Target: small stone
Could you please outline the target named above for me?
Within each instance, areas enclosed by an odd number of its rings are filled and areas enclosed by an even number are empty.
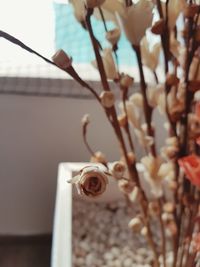
[[[132,266],[133,262],[132,263],[132,259],[128,258],[126,258],[123,263],[123,267],[128,267]]]
[[[104,257],[105,260],[109,261],[113,260],[114,257],[112,253],[110,252],[106,252],[103,257]]]

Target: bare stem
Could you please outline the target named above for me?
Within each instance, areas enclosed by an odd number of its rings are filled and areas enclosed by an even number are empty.
[[[141,54],[140,46],[138,46],[132,45],[132,46],[136,53],[138,64],[140,75],[140,79],[141,91],[143,96],[144,102],[144,112],[145,120],[147,125],[147,129],[148,135],[154,137],[154,135],[151,124],[152,114],[152,108],[149,106],[147,96],[146,90],[147,88],[145,81],[143,69],[142,65]],[[150,149],[153,156],[156,156],[155,139],[156,138],[154,138],[154,142],[151,146]]]

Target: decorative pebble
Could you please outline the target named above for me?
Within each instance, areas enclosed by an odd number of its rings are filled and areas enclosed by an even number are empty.
[[[147,247],[145,232],[146,233],[145,227],[142,228],[144,237],[140,234],[135,234],[132,230],[128,228],[128,224],[132,218],[136,216],[138,211],[131,207],[127,207],[126,201],[122,200],[107,204],[103,203],[85,202],[81,199],[73,200],[73,255],[72,259],[74,267],[134,267],[152,267],[153,252]],[[156,227],[152,229],[155,240],[159,240],[158,232]],[[169,267],[171,263],[171,255],[169,255]],[[130,216],[130,208],[133,210]],[[155,225],[154,221],[151,225]]]

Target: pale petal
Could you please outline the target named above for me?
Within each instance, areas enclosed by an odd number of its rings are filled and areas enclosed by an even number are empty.
[[[142,38],[145,34],[147,28],[151,26],[153,16],[152,13],[153,5],[150,1],[144,0],[140,0],[138,3],[126,8],[126,10],[123,16],[121,16],[121,20],[123,25],[124,30],[129,41],[134,45],[139,45]],[[145,14],[145,16],[142,15]]]

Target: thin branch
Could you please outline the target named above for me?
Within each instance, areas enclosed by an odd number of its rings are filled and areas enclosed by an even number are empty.
[[[87,88],[95,97],[98,101],[99,103],[100,101],[100,99],[98,95],[92,87],[91,89],[91,86],[81,79],[79,75],[77,73],[72,66],[69,67],[65,69],[63,69],[59,67],[52,61],[42,55],[28,46],[26,45],[18,39],[11,35],[5,32],[0,30],[0,37],[1,37],[16,45],[21,47],[23,49],[33,54],[34,54],[42,59],[46,62],[56,67],[65,72],[66,72],[72,77],[82,86],[85,88]]]

